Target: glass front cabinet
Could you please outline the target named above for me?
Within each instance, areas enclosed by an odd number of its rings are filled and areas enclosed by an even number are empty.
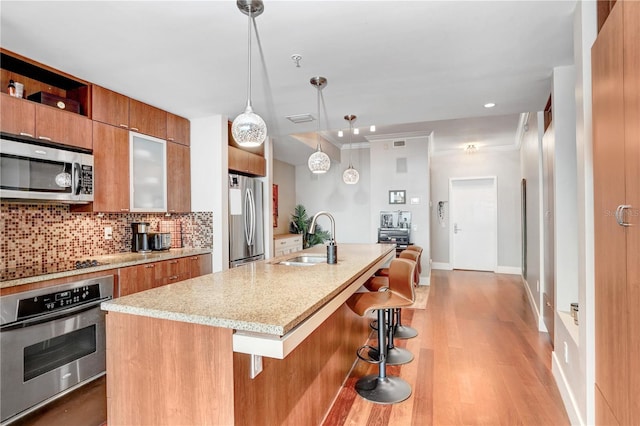
[[[167,204],[166,141],[151,136],[130,132],[129,136],[130,140],[130,203],[131,211],[146,212],[167,212]]]

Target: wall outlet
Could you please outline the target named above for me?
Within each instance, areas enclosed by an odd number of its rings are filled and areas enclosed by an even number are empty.
[[[113,237],[113,231],[112,227],[108,226],[104,228],[104,239],[107,240],[111,240]]]
[[[566,341],[564,341],[564,360],[567,365],[569,362],[569,358],[568,345]]]
[[[250,375],[251,379],[255,378],[257,375],[261,373],[263,368],[262,361],[262,356],[253,354],[251,354],[251,366]]]

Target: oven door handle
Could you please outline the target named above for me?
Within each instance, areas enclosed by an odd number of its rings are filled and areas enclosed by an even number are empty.
[[[7,331],[19,328],[23,328],[31,326],[61,318],[70,316],[93,308],[100,305],[103,302],[112,299],[112,297],[106,297],[85,304],[58,311],[36,316],[13,322],[0,326],[0,331]]]

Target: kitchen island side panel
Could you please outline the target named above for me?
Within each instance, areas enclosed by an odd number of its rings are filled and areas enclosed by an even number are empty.
[[[157,426],[182,424],[199,425],[234,425],[234,413],[232,329],[228,329],[112,312],[106,314],[107,340],[107,418],[109,426],[151,425]]]
[[[251,355],[240,353],[234,353],[235,413],[236,425],[311,425],[321,423],[354,363],[356,359],[356,351],[367,339],[370,332],[369,323],[372,319],[355,315],[346,305],[342,305],[290,354],[285,359],[263,358],[263,370],[255,379],[250,378]]]

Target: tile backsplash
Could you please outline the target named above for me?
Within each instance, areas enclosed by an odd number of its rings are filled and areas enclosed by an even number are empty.
[[[130,213],[121,214],[117,213],[71,213],[68,205],[40,204],[20,204],[2,203],[0,225],[0,269],[4,270],[33,265],[89,258],[93,256],[131,251],[132,222],[149,222],[151,232],[160,231],[160,223],[167,225],[166,221],[173,221],[175,228],[181,230],[183,247],[192,248],[213,248],[212,212],[197,212],[181,214],[172,214],[169,218],[162,214]],[[113,229],[113,238],[108,240],[104,238],[106,226]]]

